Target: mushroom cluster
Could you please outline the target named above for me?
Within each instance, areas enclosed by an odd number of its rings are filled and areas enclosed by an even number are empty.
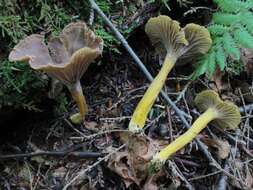
[[[211,46],[212,42],[210,35],[208,31],[205,27],[195,24],[188,24],[183,28],[181,28],[178,22],[171,19],[170,17],[161,15],[157,17],[150,19],[145,26],[145,30],[156,50],[161,59],[164,60],[162,67],[160,71],[151,84],[138,104],[134,112],[129,125],[129,130],[133,132],[138,132],[144,127],[148,114],[156,99],[164,84],[168,74],[176,63],[187,63],[187,61],[191,60],[208,51]]]
[[[172,155],[194,139],[210,122],[219,127],[226,129],[230,129],[232,130],[238,127],[239,123],[240,123],[241,117],[239,109],[236,105],[231,102],[227,101],[222,101],[219,96],[215,91],[211,90],[205,90],[197,95],[194,101],[198,109],[203,112],[192,125],[190,129],[187,130],[184,134],[180,136],[174,141],[163,149],[152,158],[151,164],[154,168],[158,168]]]
[[[85,98],[81,87],[80,80],[83,75],[92,61],[94,61],[98,56],[102,54],[103,46],[103,40],[95,35],[86,25],[84,22],[78,22],[74,23],[71,23],[64,28],[59,37],[50,38],[46,45],[44,35],[34,34],[31,35],[22,40],[14,47],[9,56],[9,61],[27,61],[31,67],[36,70],[44,71],[50,76],[59,80],[67,86],[73,98],[76,102],[80,112],[78,121],[81,121],[85,116],[88,110]]]

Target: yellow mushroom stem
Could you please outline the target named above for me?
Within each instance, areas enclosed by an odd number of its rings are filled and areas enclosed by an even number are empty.
[[[73,99],[74,99],[79,109],[80,114],[82,119],[84,119],[85,116],[88,111],[88,106],[87,106],[85,98],[83,94],[82,88],[80,84],[80,82],[79,80],[76,84],[70,87],[69,88],[70,91]]]
[[[158,74],[154,79],[145,93],[141,100],[138,104],[134,112],[130,122],[129,125],[129,130],[134,132],[139,130],[144,127],[148,114],[157,97],[163,86],[167,78],[168,73],[170,72],[172,68],[175,64],[176,60],[173,56],[167,55],[165,59],[162,67]]]
[[[201,114],[193,124],[190,129],[187,130],[184,134],[180,136],[174,141],[167,146],[154,156],[154,161],[157,162],[164,162],[172,155],[194,139],[207,125],[210,122],[218,117],[219,115],[218,111],[214,108],[209,108],[202,114]]]

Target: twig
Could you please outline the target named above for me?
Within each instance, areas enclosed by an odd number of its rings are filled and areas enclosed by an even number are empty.
[[[123,120],[130,119],[132,118],[129,116],[120,116],[122,117],[118,117],[106,118],[100,118],[99,121],[112,122],[118,121],[119,122]]]
[[[62,190],[67,190],[68,187],[77,180],[77,179],[85,174],[92,169],[98,165],[102,162],[106,160],[112,155],[120,150],[126,146],[126,144],[124,144],[122,145],[118,148],[110,153],[104,157],[100,159],[96,162],[90,166],[86,168],[86,169],[79,172],[70,182],[66,184]]]
[[[206,175],[203,175],[188,179],[188,181],[192,181],[201,179],[205,178],[218,174],[222,172],[223,171],[220,170],[213,172]]]
[[[190,190],[194,190],[194,188],[184,176],[178,167],[175,163],[176,162],[170,161],[168,161],[168,164],[171,169],[172,169],[172,173],[177,176],[183,181],[186,183],[186,187]]]
[[[16,159],[27,158],[39,156],[52,156],[56,157],[71,156],[81,158],[97,158],[102,156],[105,154],[94,152],[88,152],[76,151],[72,152],[64,151],[37,151],[39,152],[24,153],[18,154],[0,155],[0,160],[12,159]]]
[[[91,6],[90,10],[89,21],[88,20],[89,25],[92,25],[94,21],[94,10]]]
[[[248,112],[248,111],[253,109],[253,104],[250,104],[243,106],[239,108],[239,109],[241,113],[244,112]]]
[[[97,133],[84,137],[71,137],[68,139],[75,140],[79,140],[81,141],[93,139],[96,137],[104,135],[110,133],[116,133],[118,132],[123,133],[121,132],[132,133],[128,130],[117,129],[113,129],[111,130],[102,131],[98,133]]]
[[[227,181],[228,177],[227,176],[223,174],[220,179],[217,186],[217,190],[226,190],[227,185]],[[228,171],[229,166],[228,165],[226,162],[224,169],[224,170]]]
[[[89,0],[90,3],[92,8],[100,15],[105,22],[115,35],[118,40],[119,40],[129,53],[134,60],[135,62],[140,68],[147,78],[151,81],[153,80],[153,77],[152,76],[138,57],[129,45],[128,43],[122,35],[111,22],[99,7],[94,0]],[[164,91],[161,91],[162,96],[175,111],[178,115],[184,124],[187,128],[190,128],[190,126],[185,117],[187,117],[191,119],[192,117],[179,109],[174,103],[167,95]],[[215,164],[218,168],[219,165],[215,160],[202,142],[197,138],[196,137],[196,141],[202,152],[205,155],[209,162],[213,163],[214,166]]]
[[[200,168],[201,166],[201,164],[196,163],[192,161],[180,158],[175,156],[173,159],[174,159],[175,163],[178,163],[190,166],[191,167],[195,167]]]
[[[171,117],[171,113],[169,107],[166,107],[168,121],[169,131],[170,136],[169,134],[171,140],[169,141],[172,142],[174,140],[173,135],[172,121]]]
[[[216,11],[212,9],[207,7],[203,7],[199,6],[201,7],[191,7],[190,10],[187,11],[183,14],[185,18],[188,14],[192,14],[198,12],[196,11],[200,9],[209,10],[211,12],[212,12]]]
[[[69,120],[65,118],[64,120],[68,125],[70,128],[71,128],[77,133],[83,137],[86,137],[83,133],[74,127],[71,123],[72,122],[67,121]]]
[[[192,82],[188,82],[183,89],[179,94],[177,98],[174,102],[176,103],[180,101],[185,95],[186,91],[187,91],[189,86],[191,83]]]

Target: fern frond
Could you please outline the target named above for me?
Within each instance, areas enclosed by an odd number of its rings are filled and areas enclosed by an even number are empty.
[[[251,0],[247,0],[244,2],[246,9],[247,7],[247,11],[248,10],[253,8],[253,1]]]
[[[235,63],[239,63],[241,57],[241,53],[240,48],[246,48],[253,49],[253,14],[251,9],[253,8],[253,0],[214,0],[215,3],[217,3],[219,10],[215,14],[214,12],[212,22],[208,29],[212,37],[213,43],[211,50],[198,62],[197,67],[193,75],[195,77],[196,77],[206,72],[210,77],[214,71],[216,66],[219,66],[222,72],[226,67],[233,69],[229,71],[233,73],[234,66],[232,67],[230,66],[231,62]],[[226,59],[230,56],[233,60]],[[230,61],[227,63],[228,60]]]
[[[224,50],[223,45],[222,43],[218,43],[216,46],[216,61],[219,66],[221,71],[223,71],[225,69],[226,63],[226,55]]]
[[[190,77],[190,78],[195,79],[206,72],[208,68],[209,61],[208,60],[208,56],[206,55],[204,56],[203,56],[201,60],[196,64],[196,67],[194,71]]]
[[[240,59],[240,51],[237,46],[237,45],[234,40],[232,36],[228,33],[228,32],[224,34],[223,37],[224,48],[225,52],[229,54],[233,59],[238,60]]]
[[[244,26],[245,24],[245,28],[246,27],[249,32],[250,30],[253,35],[253,13],[251,12],[246,12],[242,14],[242,18],[241,21]]]
[[[245,2],[238,0],[228,0],[230,1],[224,0],[214,0],[214,2],[218,4],[220,9],[224,12],[235,13],[250,9],[252,6],[252,2],[250,1],[245,1]]]
[[[228,13],[218,12],[220,13],[214,13],[213,16],[213,21],[217,24],[228,26],[232,25],[239,22],[240,20],[240,16],[242,15],[238,14],[234,14]]]
[[[229,1],[218,0],[214,0],[214,2],[218,4],[220,9],[225,12],[232,12],[230,13],[234,12],[238,12],[239,11],[239,7],[235,6],[234,3],[238,1],[233,0]],[[230,2],[232,1],[233,3]]]
[[[208,76],[211,76],[215,70],[216,66],[216,52],[214,51],[210,51],[210,53],[208,55],[208,71],[207,69]]]
[[[208,29],[211,34],[211,35],[215,36],[219,36],[224,34],[224,33],[228,31],[229,28],[225,26],[217,24],[214,24],[210,26],[209,25]]]
[[[234,30],[234,38],[238,43],[239,44],[243,47],[253,49],[253,36],[243,27],[242,26],[238,27],[238,28]]]

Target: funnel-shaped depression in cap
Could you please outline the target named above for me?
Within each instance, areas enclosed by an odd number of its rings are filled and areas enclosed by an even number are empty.
[[[43,35],[38,35],[34,34],[29,36],[22,40],[17,44],[9,55],[9,59],[12,61],[28,61],[32,68],[38,70],[42,70],[46,72],[50,75],[60,80],[66,84],[72,84],[79,80],[87,69],[90,63],[102,53],[103,45],[103,40],[95,35],[83,22],[78,22],[76,23],[72,23],[66,26],[59,37],[49,39],[48,45],[45,44]]]

